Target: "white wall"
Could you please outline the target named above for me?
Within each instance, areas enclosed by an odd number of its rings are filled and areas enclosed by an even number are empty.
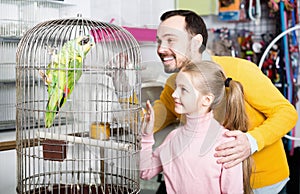
[[[70,6],[66,8],[64,8],[61,14],[61,17],[65,18],[70,17],[75,17],[79,14],[83,16],[82,17],[86,18],[90,18],[91,16],[91,1],[93,0],[83,0],[85,1],[79,0],[64,0],[64,3],[72,5],[74,5],[75,6]]]
[[[173,0],[146,0],[148,1],[142,0],[110,0],[108,1],[91,1],[91,18],[94,19],[106,22],[110,22],[113,17],[115,19],[114,24],[125,26],[143,27],[147,27],[149,28],[158,26],[160,15],[167,10],[172,9],[175,7]]]
[[[148,1],[142,0],[85,0],[84,2],[80,0],[66,0],[63,2],[74,5],[69,7],[65,8],[61,14],[61,17],[75,17],[79,14],[82,14],[83,17],[98,20],[104,22],[109,22],[114,19],[113,23],[119,25],[123,26],[138,27],[157,27],[159,20],[160,15],[164,12],[171,9],[175,8],[175,0],[146,0]]]

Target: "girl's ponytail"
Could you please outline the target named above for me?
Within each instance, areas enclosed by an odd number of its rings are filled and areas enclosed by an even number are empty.
[[[224,124],[223,122],[224,127],[230,130],[239,130],[243,132],[247,132],[248,128],[248,117],[246,113],[245,108],[244,94],[242,85],[238,82],[231,79],[232,78],[228,78],[225,80],[226,94],[226,111],[225,115]],[[249,157],[243,161],[243,174],[244,192],[245,194],[249,194],[253,193],[251,188],[250,185],[250,178],[252,167],[251,162],[251,157]]]
[[[242,85],[238,82],[231,79],[232,78],[228,78],[225,80],[226,92],[226,111],[225,115],[224,124],[223,122],[224,127],[230,130],[239,130],[243,132],[247,132],[248,128],[248,119],[245,108],[244,98],[244,94]]]

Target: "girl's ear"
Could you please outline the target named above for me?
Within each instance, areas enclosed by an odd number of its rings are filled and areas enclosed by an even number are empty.
[[[208,107],[211,105],[214,99],[214,96],[211,94],[206,95],[202,96],[202,105]]]

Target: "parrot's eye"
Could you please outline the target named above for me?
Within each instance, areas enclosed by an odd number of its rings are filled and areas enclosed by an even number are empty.
[[[87,44],[89,41],[89,37],[86,37],[82,39],[79,43],[81,46]]]

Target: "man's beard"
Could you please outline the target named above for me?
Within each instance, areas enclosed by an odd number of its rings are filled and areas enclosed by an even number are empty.
[[[164,69],[165,73],[170,73],[168,74],[179,72],[180,70],[181,69],[177,68],[177,65],[175,68],[171,68],[168,66],[169,67],[164,66]]]
[[[184,58],[186,59],[180,62],[177,62],[175,68],[171,68],[168,66],[164,66],[164,69],[165,73],[175,73],[180,71],[181,69],[182,68],[191,61],[187,58]]]

